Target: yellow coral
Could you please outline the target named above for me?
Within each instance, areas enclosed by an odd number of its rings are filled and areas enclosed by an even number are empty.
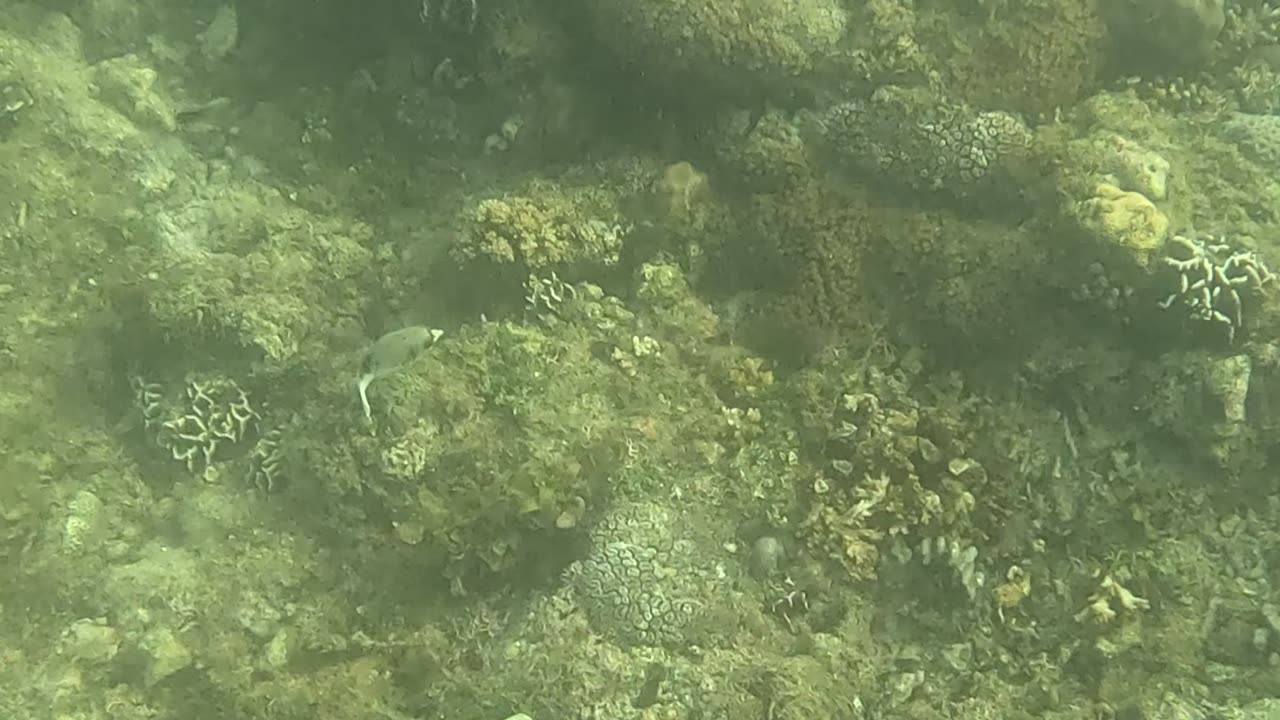
[[[1082,223],[1100,239],[1125,249],[1141,266],[1146,267],[1152,255],[1166,240],[1169,229],[1169,219],[1147,197],[1135,192],[1127,192],[1110,183],[1102,182],[1095,185],[1093,197],[1084,202]]]
[[[509,200],[493,199],[484,200],[469,213],[467,218],[472,226],[469,243],[460,247],[460,253],[469,259],[483,257],[498,263],[515,263],[517,259],[531,267],[544,267],[560,260],[565,252],[565,240],[562,236],[563,230],[548,211],[526,198],[514,198]]]
[[[746,357],[729,369],[730,382],[739,393],[747,397],[755,397],[764,389],[770,387],[774,381],[774,374],[759,357]]]
[[[681,161],[667,166],[655,187],[655,193],[665,216],[672,218],[688,218],[693,211],[695,204],[705,197],[709,187],[706,175],[695,168],[688,161]]]
[[[1006,581],[993,589],[993,596],[1002,619],[1004,610],[1016,607],[1031,594],[1031,582],[1030,575],[1018,566],[1014,565],[1009,568],[1006,574]]]

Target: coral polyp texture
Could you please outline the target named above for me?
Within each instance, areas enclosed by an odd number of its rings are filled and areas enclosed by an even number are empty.
[[[887,85],[877,90],[869,99],[844,102],[827,109],[815,119],[825,148],[860,172],[882,175],[894,182],[917,190],[962,196],[975,192],[1018,158],[1029,154],[1033,137],[1022,120],[1004,111],[977,111],[966,106],[935,99],[927,92]]]
[[[677,512],[652,503],[624,504],[603,517],[590,532],[591,550],[569,570],[569,581],[597,631],[623,642],[647,645],[678,644],[686,640],[685,632],[697,613],[714,595],[715,578],[696,542],[676,520]]]

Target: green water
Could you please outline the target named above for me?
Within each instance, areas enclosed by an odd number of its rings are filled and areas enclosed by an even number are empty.
[[[1280,6],[1269,0],[955,0],[386,0],[276,0],[260,3],[0,0],[0,717],[26,719],[758,720],[1280,718],[1280,490],[1268,464],[1280,449],[1280,312],[1272,273],[1280,259]]]

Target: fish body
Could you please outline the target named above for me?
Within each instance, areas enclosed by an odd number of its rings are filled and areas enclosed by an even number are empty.
[[[371,409],[367,396],[367,390],[373,381],[393,373],[412,361],[424,350],[440,338],[444,331],[421,326],[409,326],[388,333],[377,339],[365,354],[357,380],[357,387],[366,419],[371,419]]]

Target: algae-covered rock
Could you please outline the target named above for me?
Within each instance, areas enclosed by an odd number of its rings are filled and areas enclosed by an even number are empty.
[[[81,552],[96,553],[102,550],[99,546],[107,534],[106,524],[108,515],[105,511],[103,502],[93,493],[87,490],[80,490],[68,505],[68,513],[63,526],[63,542],[66,549],[71,552]]]
[[[142,639],[140,645],[148,660],[145,671],[145,684],[149,687],[160,682],[191,665],[194,659],[191,651],[173,631],[167,628],[158,628],[147,633]]]
[[[1152,421],[1182,442],[1193,453],[1229,471],[1238,472],[1263,462],[1264,457],[1259,451],[1256,434],[1258,429],[1247,404],[1253,382],[1254,364],[1249,356],[1241,354],[1223,358],[1214,357],[1200,351],[1187,351],[1162,357],[1159,364],[1144,369],[1146,387],[1142,395],[1142,408]]]
[[[119,651],[120,643],[119,632],[102,618],[92,619],[85,618],[76,621],[65,631],[62,641],[61,650],[76,660],[91,663],[106,663],[113,659]]]
[[[312,478],[328,503],[345,509],[355,491],[375,502],[388,523],[342,528],[343,533],[377,532],[411,555],[414,562],[471,577],[548,572],[570,559],[545,547],[579,528],[590,527],[614,496],[632,486],[655,489],[683,479],[668,476],[678,464],[720,455],[719,443],[731,444],[735,429],[725,417],[761,420],[760,412],[726,412],[725,403],[736,376],[760,403],[769,377],[750,363],[730,365],[706,347],[716,333],[716,317],[694,294],[677,266],[653,264],[640,269],[631,305],[586,283],[566,286],[560,304],[532,311],[543,322],[483,322],[445,334],[425,353],[369,388],[373,429],[361,421],[361,406],[350,384],[335,382],[289,432],[291,474]]]
[[[1105,81],[1108,29],[1100,13],[1111,2],[1099,3],[1089,0],[1054,0],[1050,2],[1010,2],[1006,0],[979,0],[975,3],[914,3],[921,20],[915,38],[934,59],[937,74],[941,74],[950,93],[971,104],[1050,117],[1056,110],[1070,107]],[[968,11],[974,4],[986,6],[986,13]],[[892,5],[913,5],[895,1]]]
[[[1151,201],[1161,201],[1167,198],[1170,168],[1170,162],[1157,152],[1121,135],[1104,132],[1094,138],[1094,150],[1101,159],[1102,169],[1114,176],[1117,186],[1122,190],[1140,193]]]
[[[769,692],[778,709],[774,715],[780,720],[807,720],[811,718],[846,718],[855,719],[863,717],[862,703],[858,695],[858,688],[849,685],[816,658],[809,656],[796,656],[784,660],[776,665],[768,680]]]
[[[796,186],[812,173],[811,161],[801,132],[797,125],[778,111],[769,111],[757,119],[745,111],[738,111],[721,116],[712,132],[711,139],[713,152],[735,184],[740,184],[754,192],[775,192]]]
[[[623,471],[641,438],[648,444],[664,438],[669,424],[683,425],[720,409],[705,383],[675,368],[684,347],[697,351],[693,333],[703,333],[707,315],[697,313],[682,279],[667,282],[684,293],[678,298],[656,288],[641,295],[655,308],[643,321],[618,301],[583,283],[571,286],[544,326],[511,322],[486,322],[445,335],[425,354],[369,388],[377,437],[357,431],[360,404],[350,385],[334,385],[336,406],[303,419],[291,434],[299,450],[297,472],[317,479],[323,491],[338,502],[355,484],[380,499],[398,540],[415,548],[418,560],[429,563],[449,556],[451,563],[486,573],[529,570],[536,538],[570,529],[595,512],[612,485],[609,474]],[[646,354],[624,369],[615,358],[619,349],[629,351],[638,345],[660,344],[664,352]],[[697,409],[677,415],[656,396],[664,392],[691,400],[701,397]],[[558,562],[554,555],[543,555],[533,564]]]
[[[1280,116],[1242,113],[1233,113],[1222,125],[1223,137],[1236,143],[1244,155],[1268,171],[1274,173],[1280,172]]]
[[[95,67],[95,82],[102,100],[141,125],[154,126],[167,131],[173,131],[177,129],[176,109],[172,103],[157,86],[157,71],[144,65],[136,55],[127,55],[103,61]]]
[[[1119,40],[1127,45],[1126,53],[1131,65],[1167,69],[1170,65],[1183,67],[1197,65],[1207,58],[1226,21],[1225,0],[1119,0],[1105,5],[1108,22]]]
[[[137,289],[156,330],[193,351],[227,341],[252,352],[252,358],[279,368],[296,362],[317,350],[317,338],[332,329],[340,316],[355,314],[369,300],[360,293],[361,281],[375,270],[368,247],[372,232],[367,226],[334,218],[325,218],[295,207],[247,205],[239,208],[231,204],[246,188],[230,187],[218,194],[207,216],[182,236],[206,231],[214,233],[213,238],[198,240],[216,244],[213,248],[182,250],[168,247],[147,261],[164,269],[153,273],[154,281]],[[226,243],[237,238],[249,246],[237,252]],[[220,228],[208,227],[220,221],[228,224]]]

